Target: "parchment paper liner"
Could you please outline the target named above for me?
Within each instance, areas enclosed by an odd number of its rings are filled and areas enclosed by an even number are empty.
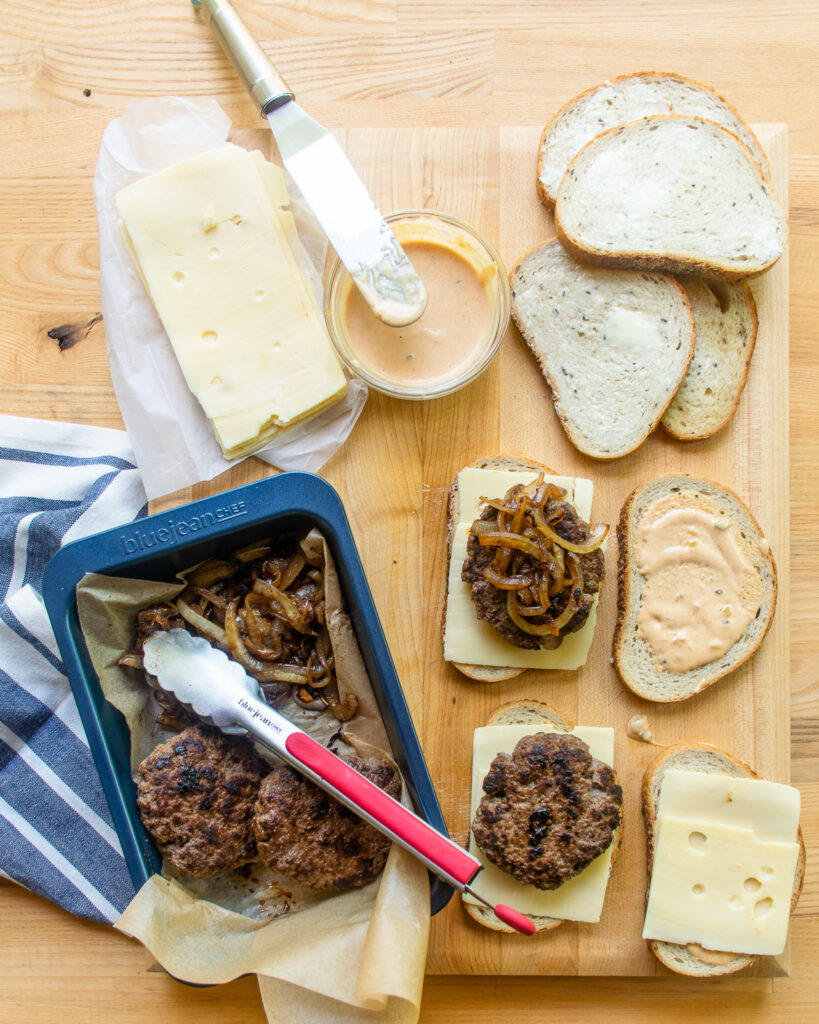
[[[418,861],[394,845],[382,876],[367,887],[329,896],[288,915],[261,922],[196,896],[176,879],[155,875],[143,886],[114,927],[140,940],[168,972],[178,979],[201,984],[224,983],[247,973],[257,973],[268,1020],[275,1023],[380,1021],[411,1024],[418,1018],[429,929],[430,905],[427,871]],[[133,618],[138,609],[175,597],[181,585],[87,574],[77,587],[78,608],[84,636],[105,697],[125,715],[132,736],[132,772],[157,743],[171,735],[155,724],[157,705],[139,673],[115,665],[119,655],[133,646]],[[390,748],[354,634],[342,607],[338,579],[325,543],[328,622],[335,655],[340,694],[356,693],[360,711],[344,730],[358,749],[384,755]]]

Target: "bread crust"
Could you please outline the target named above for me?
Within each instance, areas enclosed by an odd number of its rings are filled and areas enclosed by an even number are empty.
[[[732,755],[710,744],[683,744],[669,747],[648,765],[644,774],[641,789],[641,800],[647,840],[647,880],[645,890],[645,904],[647,908],[650,883],[653,869],[657,807],[654,800],[654,785],[657,777],[679,754],[698,751],[711,753],[729,762],[730,773],[740,777],[761,778],[753,769]],[[684,969],[679,962],[666,955],[665,946],[670,950],[680,948],[677,944],[647,939],[648,946],[657,959],[671,971],[691,977],[714,977],[730,975],[746,969],[759,959],[759,955],[737,954],[734,960],[724,965],[702,964],[702,970]],[[797,841],[800,848],[791,900],[790,913],[794,911],[800,897],[804,881],[806,861],[806,851],[802,831],[800,826],[797,832]]]
[[[685,442],[703,440],[715,435],[732,419],[737,409],[745,387],[758,332],[758,312],[755,300],[750,286],[746,280],[735,282],[745,291],[752,322],[752,326],[742,376],[737,388],[733,403],[720,422],[710,430],[693,434],[682,434],[676,431],[667,423],[665,419],[661,419],[660,424],[668,434],[678,440]],[[694,354],[696,354],[696,315],[695,318],[695,341]]]
[[[620,75],[606,82],[601,82],[584,90],[563,104],[547,123],[539,139],[536,173],[536,191],[542,203],[553,210],[557,199],[547,192],[540,179],[541,175],[542,153],[546,138],[554,124],[559,120],[572,105],[607,84],[616,85],[624,81],[644,77],[670,79],[694,85],[716,97],[728,108],[745,127],[749,134],[755,141],[764,159],[763,163],[757,160],[766,181],[770,181],[770,168],[762,146],[749,124],[741,117],[735,107],[714,89],[694,79],[673,72],[655,71],[641,71]]]
[[[468,678],[478,682],[500,682],[515,678],[527,670],[523,668],[472,665],[452,662],[453,666]],[[552,469],[533,460],[518,457],[496,456],[488,456],[474,461],[467,468],[499,468],[499,461],[514,469],[524,471],[543,472],[548,475],[556,475]],[[448,581],[452,551],[452,545],[458,518],[458,485],[456,476],[450,486],[448,494],[447,529],[447,549],[446,572]],[[445,635],[448,596],[447,585],[441,624],[442,643]]]
[[[484,725],[489,726],[513,723],[522,711],[536,719],[539,715],[543,723],[553,723],[559,730],[570,732],[576,725],[543,702],[525,699],[521,699],[502,704],[491,713]],[[514,929],[500,921],[489,908],[462,901],[467,913],[479,924],[491,930],[514,934]],[[546,931],[555,929],[566,922],[562,919],[529,914],[529,918],[535,923],[536,931]],[[614,835],[612,842],[612,853],[609,872],[610,877],[621,846],[623,830],[622,815],[621,822]],[[538,723],[535,719],[532,724],[536,732]]]
[[[623,666],[623,650],[627,633],[627,623],[629,610],[636,599],[632,593],[630,545],[630,522],[632,509],[636,500],[644,488],[663,478],[658,477],[637,486],[626,499],[620,513],[616,532],[618,544],[618,561],[617,616],[612,646],[612,656],[614,665],[623,684],[640,698],[666,703],[690,699],[745,664],[756,652],[767,634],[775,612],[778,589],[776,562],[770,549],[765,556],[770,566],[771,575],[770,614],[756,641],[740,659],[723,670],[716,670],[712,677],[695,689],[679,697],[648,696],[644,690],[635,688]],[[726,486],[707,479],[687,474],[672,474],[667,479],[688,482],[695,486],[703,484],[719,489],[736,502],[745,512],[760,537],[765,536],[756,519],[736,493]]]
[[[666,401],[644,435],[629,449],[609,455],[600,455],[583,446],[574,431],[570,419],[565,413],[559,398],[559,392],[532,335],[518,317],[513,293],[511,304],[511,315],[517,329],[535,358],[552,394],[555,411],[568,438],[577,449],[589,457],[601,462],[607,462],[623,458],[639,448],[657,428],[687,373],[694,355],[696,339],[693,309],[684,288],[674,276],[669,274],[666,278],[677,287],[688,311],[690,320],[691,336],[688,358],[676,386],[670,390]],[[559,237],[555,236],[528,248],[516,261],[509,275],[511,288],[514,276],[521,264],[538,249],[554,244],[562,245],[566,249],[565,243]],[[590,261],[574,256],[581,263]]]
[[[580,149],[569,164],[559,187],[554,208],[554,216],[556,233],[566,251],[579,261],[602,267],[655,271],[684,275],[705,276],[718,280],[733,281],[755,278],[768,271],[778,260],[787,248],[789,232],[787,215],[764,174],[762,168],[750,150],[739,137],[728,129],[706,118],[687,118],[700,121],[729,134],[742,149],[759,173],[762,182],[781,211],[785,228],[785,236],[782,253],[771,262],[754,270],[739,270],[717,264],[671,254],[661,255],[636,251],[623,250],[614,254],[592,247],[586,247],[573,240],[564,227],[560,213],[561,195],[578,159],[591,147],[607,136],[619,133],[625,129],[651,121],[687,120],[679,115],[656,115],[649,118],[639,119],[616,126],[598,134]]]

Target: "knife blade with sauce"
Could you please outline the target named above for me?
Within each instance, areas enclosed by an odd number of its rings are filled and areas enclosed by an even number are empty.
[[[297,105],[292,92],[228,0],[190,0],[200,10],[270,126],[284,164],[374,315],[390,326],[399,327],[415,322],[426,309],[427,297],[426,288],[335,138]]]

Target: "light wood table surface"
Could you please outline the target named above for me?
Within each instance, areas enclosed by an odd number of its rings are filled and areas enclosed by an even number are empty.
[[[787,979],[729,979],[700,985],[675,976],[637,979],[428,977],[421,1017],[422,1022],[638,1021],[811,1021],[819,1018],[819,774],[819,549],[817,545],[819,348],[816,338],[819,305],[819,3],[796,0],[637,0],[533,2],[414,0],[237,0],[237,6],[309,111],[343,138],[346,129],[437,129],[442,165],[428,168],[428,206],[446,201],[446,162],[458,159],[458,146],[474,156],[478,134],[540,124],[574,94],[608,77],[635,70],[673,70],[710,84],[729,99],[750,122],[788,122],[790,215],[791,717],[792,781],[801,789],[809,874],[793,924],[792,976]],[[231,68],[185,0],[2,0],[0,10],[0,413],[122,427],[108,372],[102,325],[64,353],[46,331],[64,323],[87,323],[99,309],[97,245],[91,181],[104,125],[134,99],[167,94],[214,96],[241,130],[260,125]],[[15,1024],[214,1021],[263,1022],[255,981],[247,978],[217,989],[191,990],[150,969],[145,950],[110,929],[80,921],[9,883],[0,883],[0,1020]],[[224,477],[173,496],[173,504],[258,478],[263,466],[252,458]],[[401,168],[380,167],[367,179],[377,198],[381,174],[400,189]],[[371,421],[384,406],[375,401],[364,413]],[[505,189],[499,165],[494,198]]]

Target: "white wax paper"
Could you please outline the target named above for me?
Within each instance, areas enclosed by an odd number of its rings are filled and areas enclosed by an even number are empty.
[[[94,195],[99,227],[102,304],[111,374],[122,414],[149,499],[219,475],[236,462],[225,461],[205,414],[188,388],[169,341],[122,238],[113,197],[128,183],[199,153],[226,143],[231,120],[213,100],[166,97],[140,101],[128,107],[121,116],[110,122],[104,133],[94,180]],[[363,408],[368,392],[365,384],[356,378],[349,381],[346,397],[310,420],[297,425],[255,455],[280,469],[317,472],[346,439]],[[301,263],[314,283],[321,308],[320,276],[327,247],[326,239],[285,172],[292,209],[305,250]]]

